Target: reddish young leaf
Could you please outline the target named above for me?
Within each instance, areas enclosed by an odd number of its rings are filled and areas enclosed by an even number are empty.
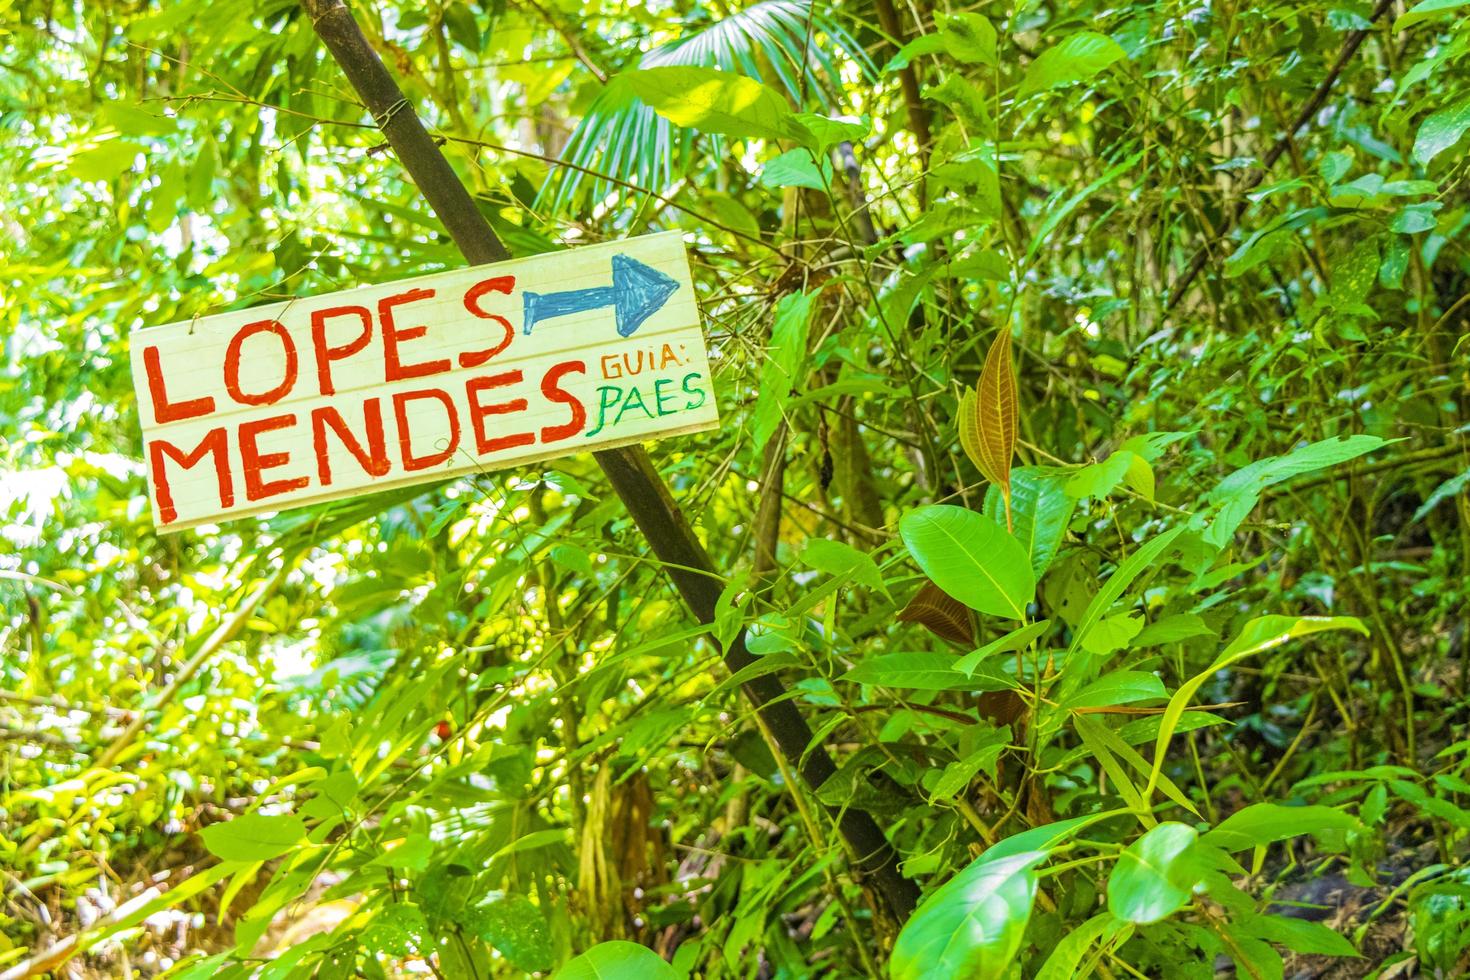
[[[1010,471],[1017,434],[1018,402],[1017,385],[1012,366],[1011,338],[1008,330],[1002,329],[997,335],[988,352],[977,391],[962,398],[960,413],[960,439],[962,446],[985,478],[998,487],[1004,501],[1008,529],[1012,526],[1011,512]]]
[[[951,597],[931,581],[925,583],[898,615],[898,621],[917,623],[924,626],[940,638],[965,647],[974,646],[974,626],[970,611],[964,604]]]

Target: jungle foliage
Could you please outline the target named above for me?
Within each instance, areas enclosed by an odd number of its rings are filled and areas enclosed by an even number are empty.
[[[615,0],[360,0],[351,11],[513,255],[670,229],[686,234],[713,360],[723,428],[650,446],[653,460],[723,577],[713,623],[692,618],[590,456],[163,536],[148,515],[128,351],[134,331],[215,311],[437,271],[464,262],[294,2],[0,3],[0,542],[0,976],[563,978],[1465,976],[1470,965],[1470,346],[1465,325],[1470,288],[1470,15],[1467,0],[1145,4],[632,3]],[[876,819],[923,898],[912,912],[873,887],[838,828],[856,810]],[[740,687],[776,677],[815,733],[800,758],[784,755]],[[838,769],[814,789],[797,772],[820,749]],[[754,661],[732,678],[720,651],[742,635]]]

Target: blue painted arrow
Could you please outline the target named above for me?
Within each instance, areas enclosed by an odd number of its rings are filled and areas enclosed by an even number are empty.
[[[615,254],[611,260],[612,285],[545,294],[528,291],[524,293],[524,334],[530,335],[535,324],[546,319],[610,306],[614,307],[616,328],[619,335],[627,337],[635,333],[647,318],[660,309],[678,287],[676,280],[624,254]]]

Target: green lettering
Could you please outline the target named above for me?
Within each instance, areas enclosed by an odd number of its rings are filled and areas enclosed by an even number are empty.
[[[697,396],[697,400],[693,400],[686,402],[685,408],[689,410],[700,408],[705,402],[707,397],[706,391],[699,387],[690,388],[691,380],[702,378],[701,374],[693,371],[682,379],[682,390],[687,394]]]
[[[648,409],[639,388],[635,386],[629,389],[625,396],[616,418],[614,424],[620,423],[623,417],[636,402],[637,408],[644,412],[645,416],[651,419],[655,417]]]
[[[657,413],[660,417],[672,414],[679,409],[672,407],[665,409],[665,399],[672,400],[672,393],[666,395],[660,386],[675,384],[672,378],[659,378],[654,383],[654,390]]]
[[[622,397],[622,390],[617,386],[599,386],[597,390],[599,399],[597,423],[593,428],[586,432],[587,437],[593,437],[604,428],[607,423],[606,416],[609,409],[618,404]]]

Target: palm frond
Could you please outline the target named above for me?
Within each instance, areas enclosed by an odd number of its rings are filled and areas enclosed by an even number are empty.
[[[648,51],[638,60],[638,68],[673,66],[709,67],[747,75],[781,90],[796,104],[813,103],[826,112],[841,100],[843,64],[854,64],[869,79],[876,73],[858,42],[833,17],[812,8],[811,0],[764,0],[704,28]],[[672,185],[689,156],[694,134],[661,118],[614,78],[590,105],[559,158],[569,166],[554,168],[541,190],[537,203],[553,213],[566,210],[585,183],[595,201],[626,185],[661,193]]]

